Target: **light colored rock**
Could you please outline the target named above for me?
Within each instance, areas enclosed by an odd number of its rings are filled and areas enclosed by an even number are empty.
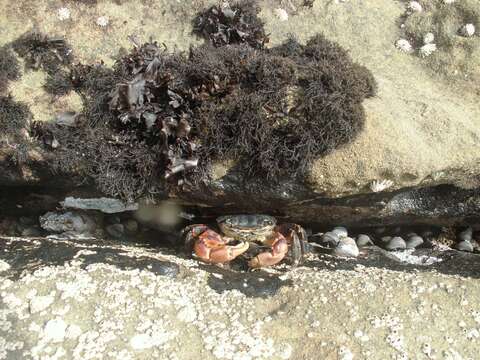
[[[139,208],[137,203],[126,203],[118,199],[102,197],[100,198],[90,198],[86,199],[80,198],[68,197],[60,204],[65,208],[70,208],[84,210],[97,210],[108,214],[119,213],[129,211],[135,211]]]
[[[58,343],[63,341],[66,333],[67,325],[61,318],[54,318],[56,319],[49,320],[46,324],[43,331],[45,336],[46,340],[54,343]]]
[[[359,254],[359,250],[356,243],[354,239],[347,237],[343,237],[345,238],[341,238],[338,244],[333,251],[334,256],[345,257],[357,257]]]
[[[40,312],[46,309],[55,301],[54,293],[46,296],[34,296],[30,301],[30,311],[31,313],[35,313]]]

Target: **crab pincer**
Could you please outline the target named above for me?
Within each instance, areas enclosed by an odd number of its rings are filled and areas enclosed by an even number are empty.
[[[187,245],[190,241],[189,248],[202,260],[211,263],[223,263],[231,261],[248,250],[249,246],[249,242],[241,242],[235,245],[228,245],[229,240],[223,238],[216,232],[203,225],[196,225],[188,229],[186,235]]]
[[[279,232],[276,232],[263,243],[271,247],[271,249],[261,253],[252,258],[248,263],[250,268],[257,268],[274,265],[282,261],[285,256],[288,252],[288,243],[286,238]]]

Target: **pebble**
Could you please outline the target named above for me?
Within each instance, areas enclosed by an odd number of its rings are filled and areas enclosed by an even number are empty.
[[[337,246],[340,240],[337,234],[336,234],[332,232],[327,232],[321,236],[320,241],[320,245],[325,246],[331,248],[333,248]]]
[[[469,241],[464,240],[459,242],[456,245],[456,249],[462,251],[469,252],[473,252],[473,246],[471,242]]]
[[[123,224],[127,232],[132,233],[132,234],[137,232],[138,230],[138,222],[133,219],[127,219]]]
[[[44,330],[45,337],[50,341],[55,343],[62,342],[64,339],[66,332],[67,326],[65,322],[60,318],[56,318],[56,319],[49,320],[46,324]]]
[[[466,241],[470,242],[472,239],[473,233],[473,229],[470,227],[468,227],[468,228],[459,233],[458,238],[461,241]]]
[[[403,238],[399,237],[393,237],[392,239],[385,244],[385,249],[388,250],[402,250],[406,248],[406,243]]]
[[[347,237],[340,239],[340,240],[338,244],[335,248],[333,252],[334,255],[342,257],[357,257],[359,254],[359,250],[356,243],[354,239]]]
[[[382,244],[383,243],[387,243],[393,238],[390,236],[385,236],[381,237]]]
[[[414,236],[410,236],[406,242],[406,248],[408,249],[412,249],[416,248],[421,245],[422,245],[424,241],[423,241],[422,237],[421,237],[417,235],[412,235]]]
[[[33,227],[28,227],[22,230],[21,235],[24,237],[38,237],[42,236],[42,232],[39,228],[32,226]]]
[[[122,224],[117,224],[112,224],[107,226],[105,229],[109,235],[115,238],[119,238],[123,236],[125,231],[124,225]]]
[[[331,232],[335,234],[340,238],[344,237],[348,237],[348,232],[346,228],[344,227],[335,227]]]
[[[373,243],[371,239],[368,235],[364,234],[361,234],[357,236],[357,240],[356,242],[358,247],[362,247],[370,245],[373,245]]]

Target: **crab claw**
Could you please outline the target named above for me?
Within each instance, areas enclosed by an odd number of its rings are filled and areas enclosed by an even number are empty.
[[[288,251],[288,243],[285,237],[279,232],[275,232],[265,243],[270,246],[271,250],[261,253],[256,256],[250,260],[248,264],[250,268],[257,268],[274,265],[280,262],[284,258]]]
[[[227,243],[219,234],[212,230],[208,229],[199,235],[194,244],[193,249],[196,255],[205,262],[214,263],[223,263],[231,261],[248,250],[250,244],[246,242],[241,242],[236,245],[227,245]]]

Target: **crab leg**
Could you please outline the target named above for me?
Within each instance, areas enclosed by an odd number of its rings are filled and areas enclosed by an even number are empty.
[[[285,237],[279,232],[275,232],[270,239],[269,239],[264,243],[271,247],[270,251],[263,252],[259,254],[253,258],[249,261],[249,266],[252,268],[257,268],[274,265],[280,262],[284,258],[288,251],[288,243]]]
[[[248,242],[242,242],[236,245],[227,245],[227,243],[219,234],[212,230],[208,229],[199,235],[194,244],[194,251],[197,256],[205,262],[216,263],[222,263],[231,261],[248,250],[249,246]]]

